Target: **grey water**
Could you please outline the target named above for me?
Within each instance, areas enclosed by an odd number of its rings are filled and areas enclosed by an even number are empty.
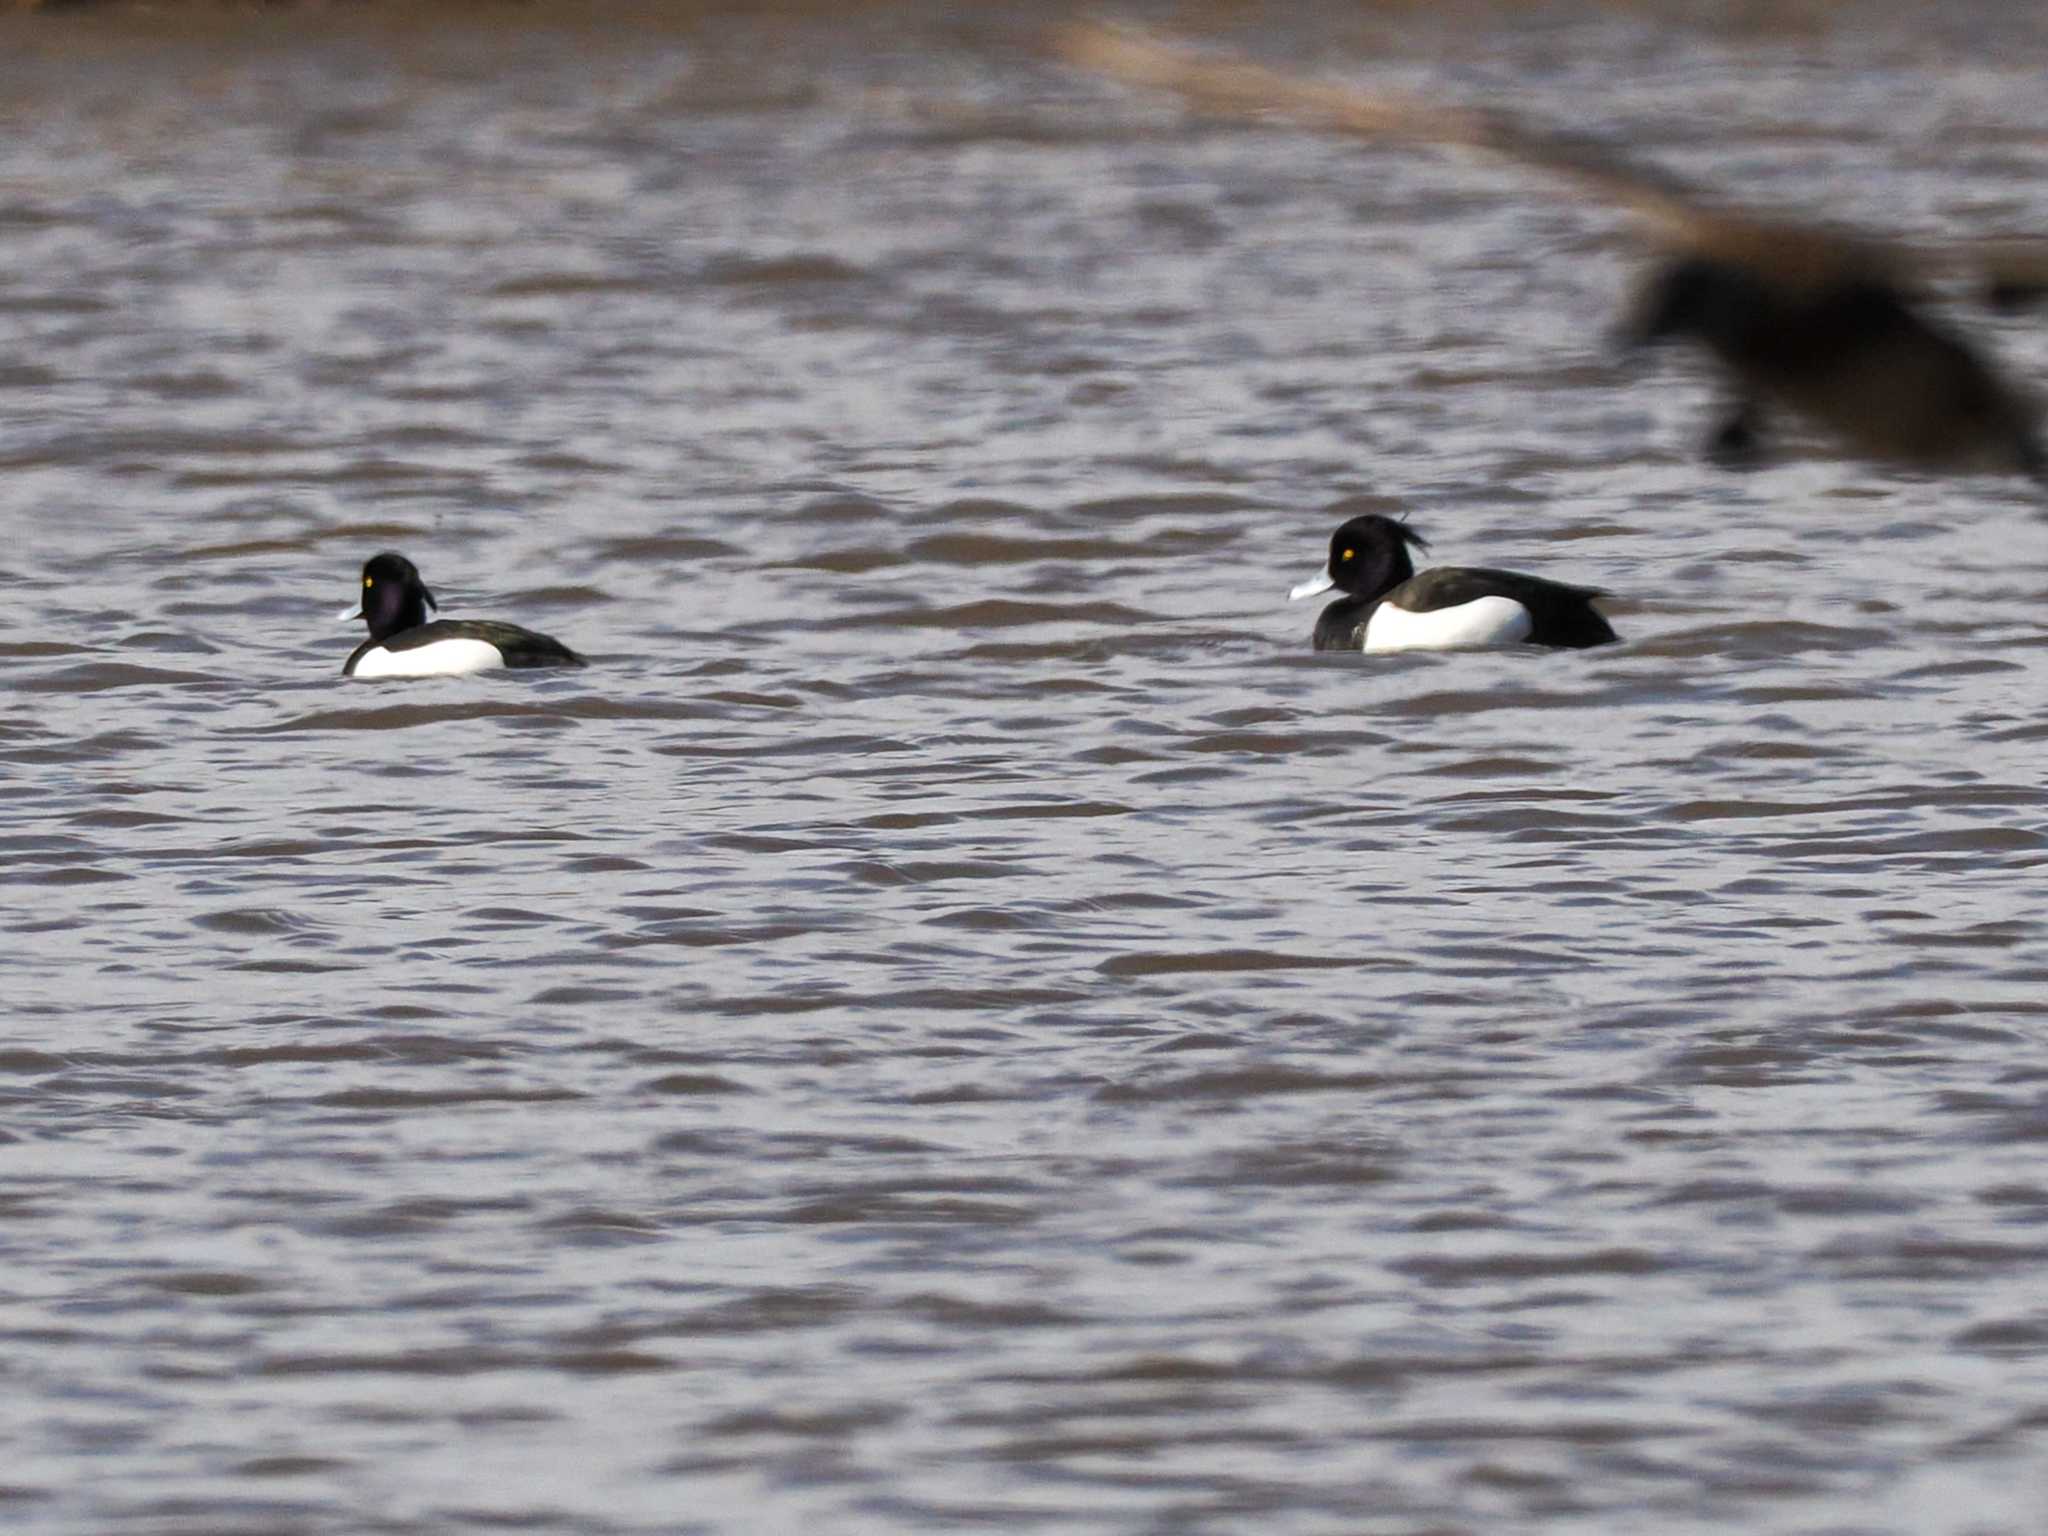
[[[2048,1505],[2048,954],[2044,498],[2018,479],[1917,477],[1782,444],[1770,468],[1729,476],[1699,460],[1714,384],[1676,356],[1623,367],[1610,333],[1644,257],[1622,217],[1512,169],[1207,119],[1064,71],[1037,51],[1044,7],[900,5],[87,10],[0,19],[0,1516],[19,1532],[1497,1532],[2028,1532]],[[1494,102],[1601,135],[1749,201],[1933,239],[2048,228],[2047,25],[2026,9],[1580,5],[1156,10],[1150,15],[1291,67]],[[1352,510],[1406,511],[1444,562],[1503,565],[1607,588],[1623,644],[1597,652],[1318,657],[1286,596]],[[451,613],[518,619],[592,657],[582,673],[345,684],[357,569],[382,547],[410,554]],[[1953,309],[1949,318],[2029,379],[2048,377],[2042,321]]]

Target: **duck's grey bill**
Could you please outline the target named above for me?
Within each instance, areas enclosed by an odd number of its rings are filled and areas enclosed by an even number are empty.
[[[1327,570],[1314,578],[1292,588],[1289,593],[1289,601],[1313,596],[1331,589],[1335,584]]]
[[[345,622],[360,621],[363,615],[359,604],[353,608],[346,608],[337,616],[340,621]]]

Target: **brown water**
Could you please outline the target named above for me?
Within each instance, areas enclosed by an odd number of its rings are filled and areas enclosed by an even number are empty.
[[[781,18],[492,8],[409,25],[381,12],[0,22],[0,763],[7,898],[0,966],[0,1510],[14,1531],[145,1532],[2022,1532],[2048,1503],[2048,933],[2044,921],[2048,525],[2018,481],[1918,479],[1806,458],[1733,479],[1697,463],[1710,388],[1674,361],[1618,373],[1603,340],[1634,264],[1616,221],[1513,172],[1209,123],[1060,74],[1023,51],[1039,12],[878,6]],[[1924,236],[2048,226],[2040,22],[1951,10],[1938,37],[1878,12],[1788,29],[1675,29],[1638,10],[1367,11],[1335,4],[1256,18],[1266,57],[1494,99],[1611,134],[1776,207],[1826,207]],[[1586,655],[1312,656],[1286,588],[1315,571],[1340,507],[1399,497],[1440,557],[1608,585],[1626,645]],[[358,563],[386,545],[415,557],[451,611],[520,618],[592,655],[588,673],[344,685]],[[2027,376],[2048,375],[2039,324],[1965,319]]]

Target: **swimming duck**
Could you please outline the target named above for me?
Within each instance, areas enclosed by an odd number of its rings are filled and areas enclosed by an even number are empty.
[[[1484,568],[1440,567],[1415,574],[1408,547],[1427,548],[1425,541],[1406,524],[1377,513],[1347,520],[1332,536],[1326,570],[1289,591],[1290,601],[1337,589],[1348,595],[1323,609],[1312,636],[1315,649],[1384,652],[1412,649],[1462,649],[1523,643],[1577,649],[1616,641],[1616,634],[1590,601],[1602,592],[1513,572]]]
[[[1769,410],[1783,407],[1855,454],[1936,469],[2000,469],[2044,476],[2034,401],[1982,352],[1927,313],[1927,277],[1941,271],[1968,273],[1986,302],[2012,308],[2048,294],[2048,241],[2017,239],[1918,248],[1833,227],[1742,211],[1611,145],[1529,124],[1501,111],[1450,106],[1402,93],[1299,78],[1240,59],[1200,54],[1138,27],[1077,22],[1060,30],[1056,45],[1070,62],[1133,84],[1169,89],[1208,109],[1252,117],[1279,112],[1319,128],[1374,140],[1403,140],[1477,152],[1546,172],[1636,214],[1662,253],[1631,327],[1632,341],[1684,338],[1702,345],[1732,383],[1733,410],[1708,439],[1710,455],[1727,465],[1754,461]]]
[[[439,605],[412,561],[392,551],[369,558],[362,569],[362,604],[355,611],[343,610],[343,619],[366,621],[370,636],[350,654],[343,668],[344,676],[364,679],[409,678],[466,674],[490,669],[588,665],[584,659],[553,638],[505,622],[464,620],[427,620],[426,611]]]

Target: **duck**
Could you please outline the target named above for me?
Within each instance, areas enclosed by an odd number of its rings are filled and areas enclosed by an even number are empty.
[[[411,559],[389,550],[369,558],[361,570],[361,605],[340,615],[346,621],[362,620],[368,625],[368,638],[351,653],[342,669],[345,676],[362,680],[460,675],[499,668],[584,667],[587,661],[554,638],[512,624],[494,621],[427,619],[427,609],[439,606]]]
[[[1707,459],[1723,468],[1750,469],[1763,459],[1767,431],[1782,417],[1801,423],[1842,457],[1933,472],[2004,472],[2048,480],[2035,397],[1961,328],[1933,311],[1932,292],[1959,278],[1993,309],[2019,309],[2048,296],[2048,243],[2037,236],[1922,245],[1817,220],[1750,211],[1608,144],[1489,108],[1459,106],[1431,97],[1302,77],[1226,55],[1199,52],[1168,36],[1125,24],[1077,22],[1055,34],[1055,46],[1070,64],[1134,85],[1170,91],[1205,109],[1253,119],[1277,113],[1318,129],[1372,141],[1396,141],[1478,154],[1542,173],[1631,214],[1654,254],[1618,334],[1624,356],[1638,356],[1646,343],[1673,341],[1697,346],[1720,377],[1730,406],[1704,437]]]
[[[1960,335],[1923,310],[1900,284],[1871,267],[1839,262],[1818,273],[1790,270],[1759,260],[1732,259],[1708,248],[1675,256],[1652,270],[1620,335],[1630,352],[1674,339],[1699,345],[1716,364],[1733,398],[1725,417],[1706,436],[1706,456],[1723,467],[1746,468],[1762,460],[1764,435],[1777,410],[1803,420],[1857,456],[1919,468],[2021,472],[2040,481],[2047,467],[2029,398]]]
[[[1313,634],[1314,649],[1377,652],[1465,649],[1526,643],[1559,648],[1583,648],[1616,642],[1618,636],[1593,604],[1601,589],[1571,585],[1525,574],[1489,568],[1437,567],[1416,574],[1408,549],[1427,549],[1427,542],[1407,524],[1379,513],[1348,519],[1332,534],[1326,570],[1289,591],[1291,602],[1336,588],[1347,595],[1323,608]]]

